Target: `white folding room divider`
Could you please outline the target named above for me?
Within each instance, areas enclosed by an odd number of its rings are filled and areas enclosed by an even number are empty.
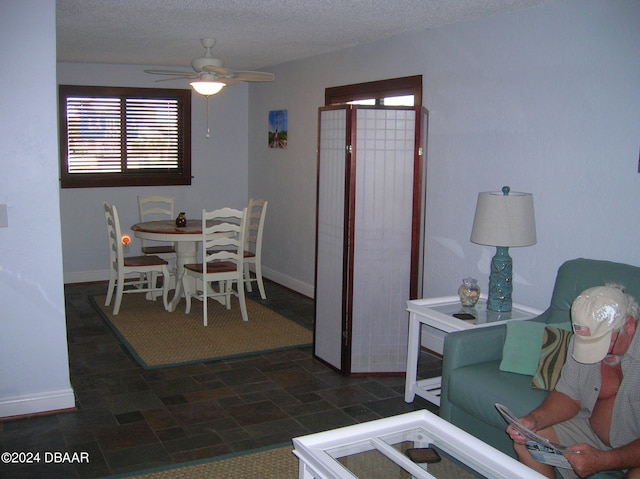
[[[420,108],[404,107],[367,107],[341,106],[321,108],[319,114],[317,235],[316,254],[316,310],[314,344],[314,356],[346,374],[369,373],[391,373],[405,371],[408,315],[405,302],[416,297],[419,279],[421,232],[421,208],[423,197],[423,160],[421,140],[426,111]]]

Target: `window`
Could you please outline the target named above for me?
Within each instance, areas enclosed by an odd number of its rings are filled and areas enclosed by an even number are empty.
[[[191,185],[191,90],[105,87],[60,85],[59,90],[59,110],[61,187],[68,188],[118,186]]]
[[[325,91],[325,106],[344,104],[371,105],[404,106],[422,106],[422,75],[414,76],[378,81],[327,88]]]

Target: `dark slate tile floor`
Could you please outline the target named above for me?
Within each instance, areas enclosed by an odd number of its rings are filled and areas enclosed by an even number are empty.
[[[437,412],[437,407],[417,397],[413,404],[404,403],[404,377],[345,377],[313,358],[311,347],[222,361],[145,371],[132,358],[89,303],[87,296],[106,292],[106,283],[66,285],[65,290],[71,382],[76,395],[77,411],[0,422],[0,451],[5,452],[40,452],[40,463],[28,465],[0,464],[0,478],[96,478],[211,457],[289,442],[292,437],[376,419],[424,408]],[[266,287],[268,300],[262,301],[255,292],[248,297],[311,329],[313,324],[313,300],[268,281]],[[439,376],[441,367],[440,359],[423,352],[420,361],[421,377]],[[75,454],[76,463],[56,464],[52,452]]]

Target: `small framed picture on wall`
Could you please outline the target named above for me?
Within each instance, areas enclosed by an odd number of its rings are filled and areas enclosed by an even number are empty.
[[[288,127],[287,110],[275,110],[269,112],[269,119],[268,117],[269,124],[268,139],[270,148],[279,148],[284,149],[287,145]]]

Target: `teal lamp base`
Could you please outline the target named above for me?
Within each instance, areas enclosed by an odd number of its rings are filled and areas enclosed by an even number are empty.
[[[497,246],[495,257],[492,258],[487,305],[487,310],[498,312],[508,312],[512,310],[512,258],[509,256],[508,247]]]

